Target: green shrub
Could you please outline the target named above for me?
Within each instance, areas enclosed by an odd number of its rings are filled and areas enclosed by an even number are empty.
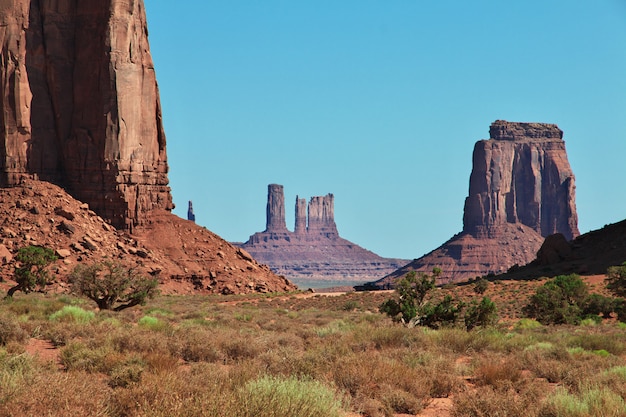
[[[466,311],[464,319],[467,330],[471,330],[475,327],[483,327],[496,324],[498,320],[497,305],[487,297],[483,297],[480,303],[472,302]]]
[[[614,294],[619,297],[626,297],[626,261],[620,266],[613,266],[608,268],[607,273],[607,288]]]
[[[139,326],[153,330],[163,330],[166,326],[167,328],[167,323],[158,319],[158,318],[150,316],[144,316],[139,319],[138,324]]]
[[[543,325],[536,320],[527,318],[521,318],[515,325],[515,329],[525,330],[530,329],[536,329],[542,327]]]
[[[440,269],[434,268],[432,276],[422,273],[418,274],[414,271],[409,272],[406,276],[399,280],[395,290],[397,299],[391,299],[387,300],[380,306],[379,311],[386,314],[391,317],[396,321],[401,321],[406,324],[410,323],[417,316],[419,309],[422,305],[426,296],[435,286],[436,279],[440,273]]]
[[[127,268],[118,263],[106,261],[89,265],[78,264],[71,273],[70,282],[73,292],[93,300],[101,310],[113,310],[118,311],[138,305],[144,305],[148,298],[153,298],[158,292],[157,287],[158,281],[141,276],[132,268]]]
[[[417,324],[429,327],[433,329],[437,329],[443,326],[453,325],[457,320],[460,312],[463,306],[463,303],[455,301],[450,295],[446,295],[439,303],[427,303],[420,307],[416,323]]]
[[[577,417],[600,416],[609,416],[622,417],[626,415],[626,403],[621,396],[607,388],[600,388],[594,387],[585,389],[577,395],[568,392],[565,388],[560,387],[546,398],[541,409],[540,415],[543,417]]]
[[[240,390],[241,411],[238,415],[245,417],[339,417],[343,415],[344,405],[341,397],[325,385],[317,381],[294,378],[282,378],[266,376],[249,382]]]
[[[95,313],[91,311],[87,311],[79,307],[75,306],[66,306],[49,316],[50,321],[60,321],[82,323],[88,323],[95,317]]]
[[[34,291],[38,286],[41,290],[48,284],[48,278],[47,267],[58,258],[51,249],[37,246],[30,246],[19,249],[15,257],[19,265],[15,267],[14,278],[16,285],[8,290],[7,297],[11,298],[17,290],[26,293]]]
[[[531,296],[529,303],[523,309],[524,313],[543,324],[579,324],[583,311],[584,303],[587,298],[588,290],[586,285],[579,276],[575,274],[570,275],[561,275],[554,278],[538,288],[535,294]]]

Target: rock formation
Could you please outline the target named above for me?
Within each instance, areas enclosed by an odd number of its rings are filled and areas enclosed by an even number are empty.
[[[497,234],[498,227],[507,223],[520,223],[530,227],[543,236],[561,232],[568,241],[578,236],[574,176],[568,161],[565,149],[565,143],[562,139],[563,133],[556,125],[533,123],[512,123],[504,121],[496,121],[490,128],[491,139],[476,142],[473,155],[473,168],[470,179],[470,191],[465,203],[464,216],[464,231],[477,236],[481,235],[492,236]]]
[[[242,249],[233,246],[208,230],[165,211],[153,210],[142,227],[136,228],[133,234],[115,229],[86,204],[74,199],[61,188],[50,183],[25,179],[19,186],[0,189],[0,263],[8,264],[0,268],[0,288],[5,290],[12,285],[1,281],[11,279],[14,263],[13,255],[22,247],[29,245],[41,245],[53,249],[60,259],[50,269],[54,282],[50,289],[61,291],[67,290],[66,278],[77,263],[90,263],[110,259],[120,262],[147,276],[151,276],[159,280],[161,291],[166,294],[215,293],[225,294],[263,292],[282,292],[295,290],[295,286],[283,278],[277,276],[265,265],[261,265]]]
[[[0,0],[0,37],[1,57],[0,70],[2,119],[0,125],[0,186],[15,186],[25,177],[33,177],[63,185],[75,197],[87,203],[99,214],[117,227],[129,228],[142,223],[147,213],[154,209],[172,210],[173,206],[168,184],[165,134],[163,130],[159,97],[154,68],[148,45],[146,17],[143,0],[64,1]]]
[[[501,273],[516,265],[524,265],[534,259],[545,237],[560,232],[568,241],[579,235],[575,202],[574,176],[568,161],[562,132],[555,124],[529,123],[514,123],[498,120],[490,126],[490,139],[478,141],[474,147],[472,172],[470,178],[469,194],[465,202],[463,231],[438,248],[378,281],[376,286],[390,286],[399,277],[412,270],[431,272],[434,266],[443,269],[442,281],[460,281],[493,273]]]
[[[190,200],[188,203],[187,220],[194,222],[195,222],[195,215],[194,213],[192,201]]]
[[[18,246],[36,242],[57,247],[67,264],[88,258],[139,256],[149,272],[163,277],[163,287],[171,284],[165,277],[181,283],[192,281],[199,291],[223,292],[284,291],[295,287],[209,231],[171,214],[173,206],[168,180],[168,167],[158,88],[148,42],[148,33],[143,0],[41,0],[0,0],[0,188],[3,196],[26,195],[30,212],[18,207],[8,207],[12,200],[0,200],[0,209],[19,218],[3,220],[8,228],[15,221],[17,231],[0,238],[0,258],[7,263]],[[63,206],[56,210],[40,201],[51,184],[61,185],[74,198],[69,205],[88,207],[69,214]],[[131,233],[131,242],[145,241],[144,249],[122,249],[126,244],[119,237],[120,230]],[[94,232],[93,228],[106,228],[108,240]],[[74,235],[71,242],[50,239]],[[91,235],[80,229],[88,225]],[[42,221],[39,212],[50,216]],[[32,190],[42,188],[42,194]]]
[[[364,282],[379,277],[396,269],[407,262],[403,260],[383,258],[339,236],[334,218],[334,195],[311,197],[307,207],[307,201],[296,196],[295,213],[295,227],[293,233],[286,228],[284,212],[284,197],[282,185],[270,184],[268,188],[267,218],[266,231],[253,234],[247,242],[239,245],[262,263],[266,263],[275,272],[285,276],[299,285],[316,285]]]
[[[297,235],[304,235],[307,231],[307,206],[306,199],[300,199],[297,195],[296,199],[295,216],[295,226],[294,233]]]
[[[282,233],[287,231],[285,216],[285,207],[283,185],[273,184],[268,185],[268,198],[266,212],[267,220],[265,233]]]

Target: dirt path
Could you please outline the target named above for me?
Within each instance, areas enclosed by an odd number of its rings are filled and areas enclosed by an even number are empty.
[[[60,370],[64,368],[61,362],[59,349],[57,348],[49,341],[33,338],[31,338],[25,346],[25,350],[29,355],[38,357],[42,360],[46,362],[52,362],[57,365]]]

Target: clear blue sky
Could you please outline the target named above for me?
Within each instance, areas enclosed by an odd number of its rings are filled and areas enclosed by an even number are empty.
[[[582,233],[626,218],[626,0],[526,0],[522,1],[412,0],[201,0],[146,0],[151,48],[160,87],[175,212],[185,218],[188,200],[193,200],[198,223],[231,241],[245,241],[252,233],[264,230],[267,184],[276,182],[285,186],[288,228],[293,229],[294,198],[335,193],[335,219],[342,236],[383,256],[414,259],[438,246],[462,229],[463,204],[468,192],[473,144],[488,137],[489,125],[495,120],[556,123],[565,133],[566,148],[576,177],[579,224]]]

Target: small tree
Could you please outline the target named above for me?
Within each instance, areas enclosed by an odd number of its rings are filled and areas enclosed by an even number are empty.
[[[483,327],[496,324],[498,320],[497,305],[487,297],[483,297],[480,303],[472,302],[467,309],[464,317],[466,329],[471,330],[476,327]]]
[[[120,264],[109,261],[87,265],[77,265],[71,274],[70,281],[73,292],[87,297],[94,301],[101,310],[110,310],[119,311],[136,305],[145,304],[146,300],[156,295],[158,282],[152,279],[148,279],[136,273],[133,268],[126,268]]]
[[[613,266],[608,268],[607,273],[607,288],[615,295],[619,297],[626,297],[626,261],[620,266]]]
[[[48,278],[47,267],[58,258],[52,250],[48,248],[33,245],[19,249],[15,258],[18,262],[18,266],[15,267],[14,274],[14,280],[18,284],[8,290],[7,297],[11,298],[16,291],[21,291],[25,293],[29,293],[33,291],[38,287],[42,290],[48,282]]]
[[[462,302],[455,302],[452,296],[446,295],[439,303],[427,303],[422,306],[417,323],[418,324],[432,328],[437,329],[443,326],[449,326],[455,324],[458,318],[459,313],[464,305]]]
[[[530,318],[536,318],[541,324],[576,324],[580,322],[584,306],[588,296],[587,286],[577,274],[561,275],[554,278],[537,289],[535,294],[531,298],[529,304],[524,307],[524,311]]]
[[[397,299],[390,299],[386,301],[380,306],[379,311],[388,315],[396,321],[401,321],[406,324],[410,323],[418,315],[418,309],[422,306],[424,299],[428,292],[435,288],[435,282],[441,271],[439,268],[434,268],[432,276],[422,273],[418,274],[414,271],[410,272],[398,282],[396,289]]]

